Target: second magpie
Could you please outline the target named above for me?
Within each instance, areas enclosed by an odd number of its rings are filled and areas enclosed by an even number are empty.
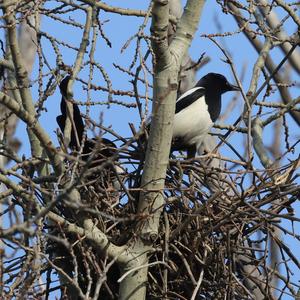
[[[196,153],[200,154],[200,148],[204,138],[211,128],[219,116],[221,111],[221,95],[229,91],[236,91],[241,90],[237,86],[230,84],[223,75],[215,73],[209,73],[198,81],[195,87],[189,90],[179,97],[176,103],[176,109],[174,119],[173,135],[172,142],[171,151],[187,150],[188,158],[195,157]]]

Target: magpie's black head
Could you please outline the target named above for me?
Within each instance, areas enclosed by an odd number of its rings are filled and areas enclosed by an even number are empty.
[[[209,73],[200,79],[196,85],[196,87],[203,87],[209,92],[220,94],[220,95],[228,91],[238,91],[241,89],[240,88],[234,85],[230,84],[224,76],[220,74],[216,73]]]
[[[100,159],[109,158],[113,156],[117,156],[117,145],[108,139],[101,137],[101,139],[94,139],[96,138],[91,139],[87,139],[85,142],[83,150],[83,160],[87,160],[94,149],[96,148],[97,152],[95,159]]]

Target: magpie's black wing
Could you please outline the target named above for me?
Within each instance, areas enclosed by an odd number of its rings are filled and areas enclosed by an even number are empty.
[[[184,93],[176,102],[176,109],[175,114],[179,113],[181,111],[205,95],[205,89],[201,87],[195,87],[197,88],[193,88]]]

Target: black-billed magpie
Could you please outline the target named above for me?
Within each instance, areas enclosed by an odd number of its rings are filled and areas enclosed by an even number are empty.
[[[79,151],[82,142],[84,130],[84,123],[81,116],[80,111],[77,105],[72,101],[73,115],[73,119],[75,127],[72,125],[70,142],[68,146],[73,150]],[[61,115],[57,116],[56,120],[63,134],[64,132],[66,119],[67,117],[67,110],[66,101],[67,87],[71,76],[67,76],[61,81],[60,86],[60,91],[62,96],[60,105],[61,111]],[[106,158],[111,157],[117,153],[117,148],[115,144],[111,141],[107,139],[102,137],[100,140],[101,143],[99,149],[95,158],[96,159]],[[86,139],[83,146],[82,155],[82,160],[87,160],[92,151],[95,149],[95,145],[99,144],[98,140],[93,138],[94,139]]]
[[[200,154],[200,148],[204,138],[211,128],[219,116],[221,111],[221,95],[229,91],[240,91],[239,87],[230,84],[223,75],[215,73],[209,73],[198,81],[194,88],[190,89],[180,96],[176,102],[176,109],[174,118],[173,133],[171,151],[186,150],[189,158],[195,157],[196,153]]]

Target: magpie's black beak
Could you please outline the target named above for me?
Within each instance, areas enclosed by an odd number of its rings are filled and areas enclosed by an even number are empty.
[[[237,86],[233,85],[229,83],[227,83],[228,91],[240,91],[240,88]]]

